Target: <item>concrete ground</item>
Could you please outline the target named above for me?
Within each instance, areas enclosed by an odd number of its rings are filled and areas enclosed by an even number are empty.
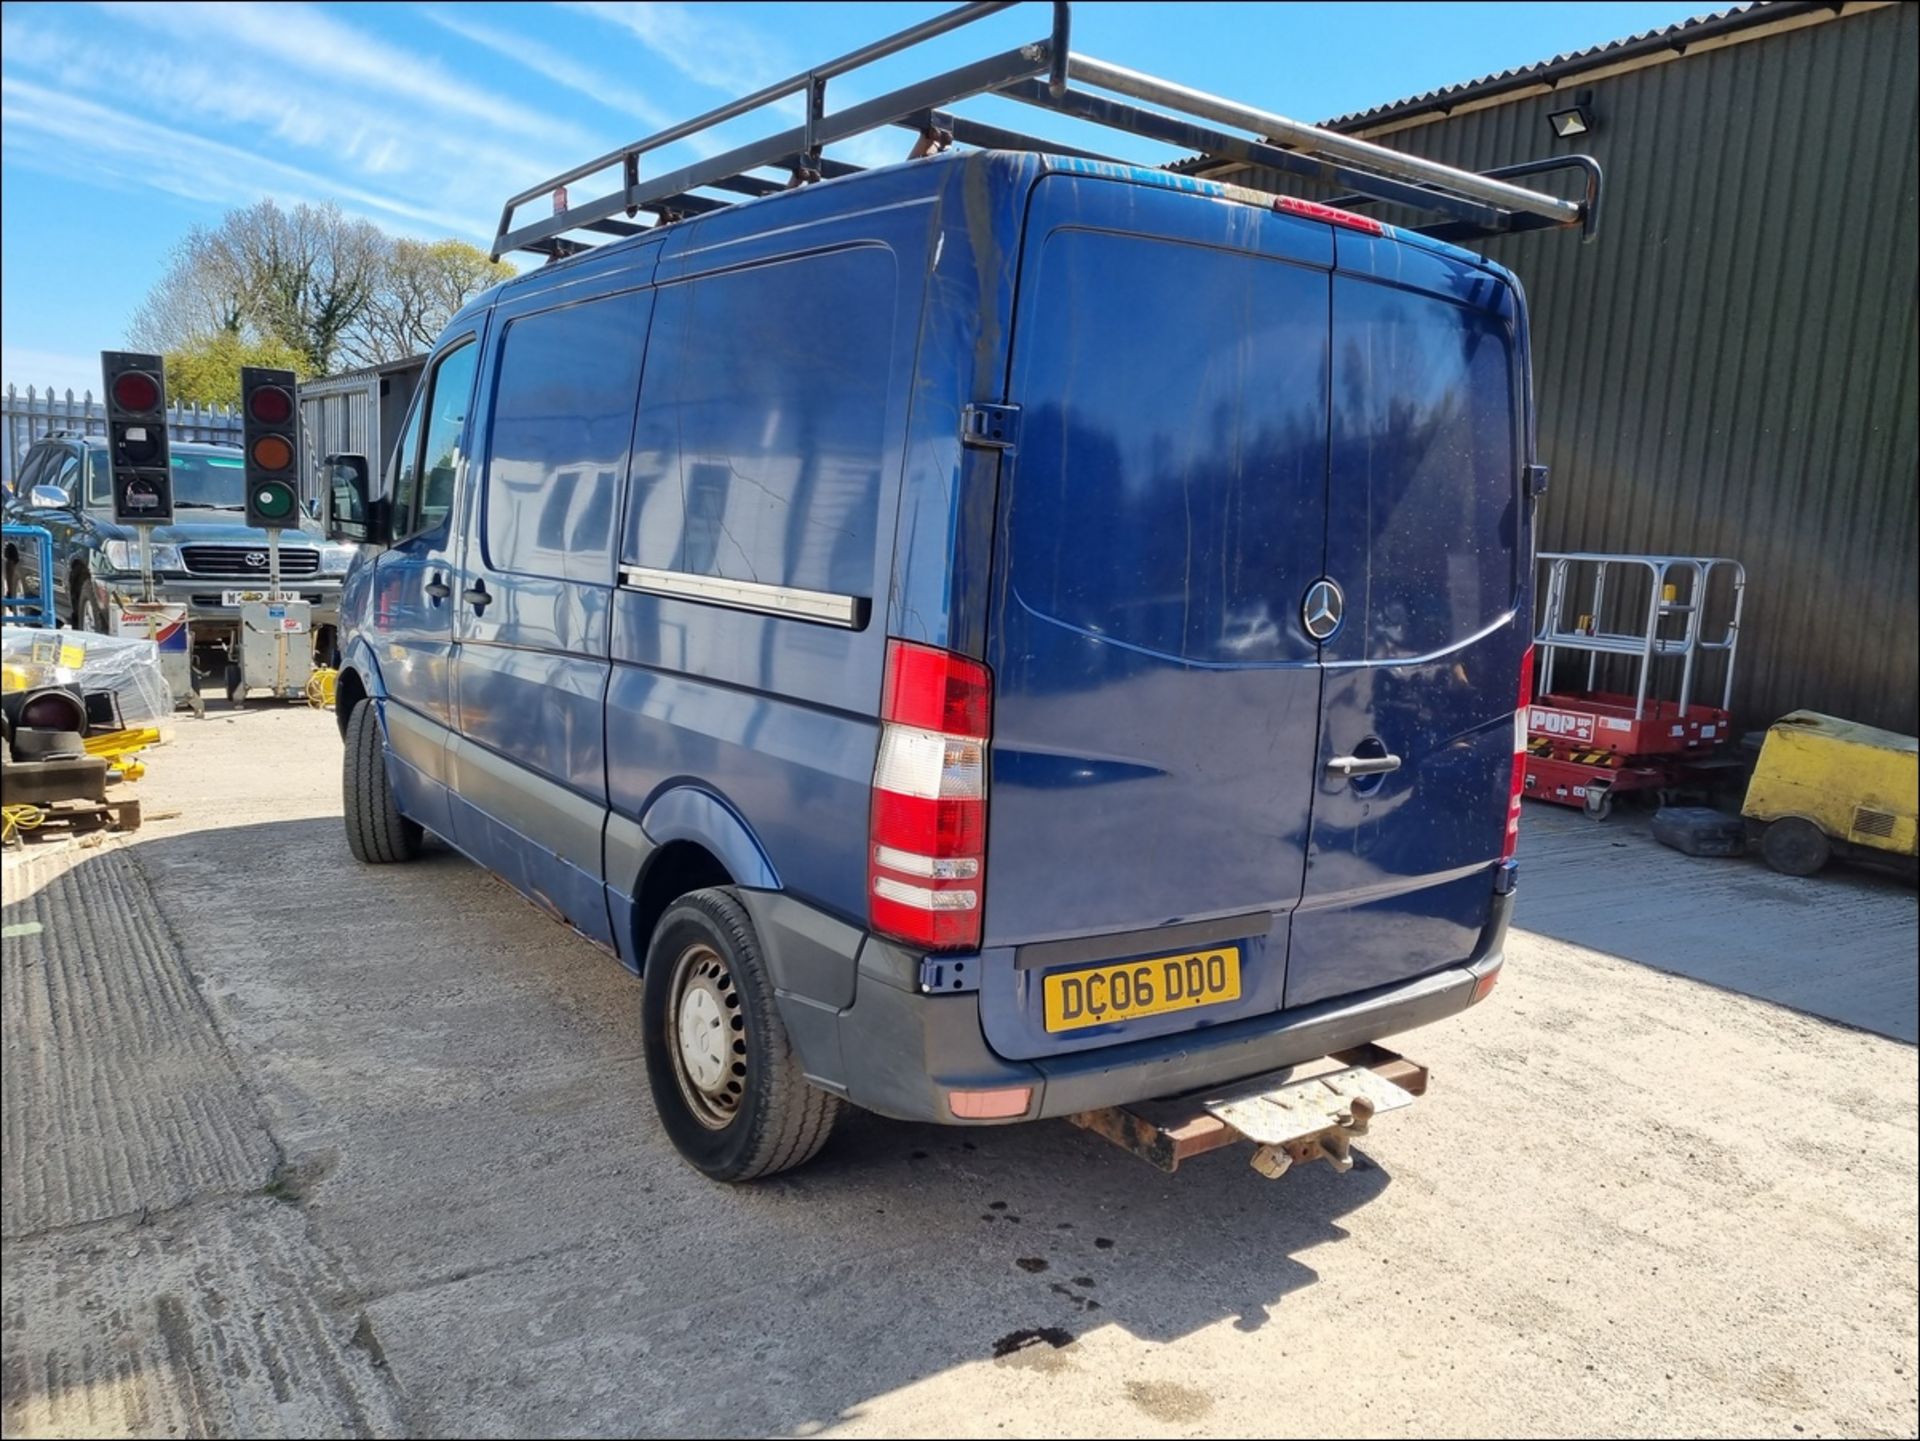
[[[1694,861],[1656,850],[1632,827],[1533,810],[1523,842],[1525,895],[1505,977],[1490,1003],[1400,1043],[1435,1070],[1427,1099],[1378,1123],[1348,1176],[1315,1166],[1268,1183],[1229,1150],[1166,1177],[1065,1123],[968,1133],[854,1116],[812,1167],[749,1189],[716,1188],[682,1166],[654,1124],[640,1063],[635,981],[472,866],[442,850],[407,868],[360,869],[342,840],[331,717],[266,708],[184,724],[141,783],[152,821],[131,841],[44,850],[5,868],[3,1265],[0,1356],[6,1435],[773,1435],[1916,1434],[1915,893],[1842,874],[1788,882],[1751,863]],[[1876,1036],[1728,989],[1741,986],[1907,1037]]]

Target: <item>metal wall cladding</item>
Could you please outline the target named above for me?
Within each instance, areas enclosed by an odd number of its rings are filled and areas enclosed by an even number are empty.
[[[1540,549],[1720,554],[1744,561],[1750,578],[1733,705],[1739,726],[1756,729],[1794,708],[1814,708],[1912,734],[1920,729],[1920,393],[1920,5],[1864,10],[1600,78],[1572,76],[1558,90],[1370,138],[1474,171],[1581,147],[1606,167],[1607,185],[1600,237],[1591,245],[1551,230],[1474,245],[1521,276],[1531,305],[1540,454],[1553,473],[1541,514]],[[1569,143],[1552,137],[1546,116],[1590,92],[1593,132]]]

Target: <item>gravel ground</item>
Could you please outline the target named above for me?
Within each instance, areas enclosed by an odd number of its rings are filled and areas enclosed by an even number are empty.
[[[1843,875],[1792,883],[1736,861],[1700,872],[1691,907],[1664,889],[1650,920],[1627,887],[1613,907],[1578,907],[1596,862],[1592,831],[1551,816],[1529,825],[1521,924],[1491,1002],[1400,1043],[1435,1072],[1425,1100],[1377,1123],[1350,1175],[1312,1167],[1268,1183],[1228,1150],[1166,1177],[1064,1123],[969,1133],[854,1117],[814,1166],[753,1189],[716,1188],[683,1167],[654,1125],[639,1058],[635,983],[613,963],[450,852],[378,872],[349,860],[338,822],[338,745],[329,716],[270,707],[183,723],[141,784],[151,821],[132,840],[8,859],[4,974],[4,1431],[10,1436],[121,1434],[890,1435],[1916,1434],[1916,1054],[1912,1045],[1732,992],[1748,973],[1773,993],[1801,956],[1847,992],[1861,950],[1886,1031],[1913,1034],[1912,995],[1883,954],[1914,955],[1914,895]],[[1678,944],[1648,946],[1684,910]]]

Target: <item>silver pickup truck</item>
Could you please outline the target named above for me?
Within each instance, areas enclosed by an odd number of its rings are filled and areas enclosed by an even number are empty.
[[[196,688],[221,685],[231,693],[238,682],[238,635],[241,597],[268,588],[267,534],[246,525],[243,515],[244,462],[237,447],[177,441],[171,448],[175,519],[151,535],[157,599],[187,605]],[[56,434],[33,444],[5,501],[6,521],[44,527],[53,537],[52,597],[61,623],[105,632],[113,605],[140,596],[140,548],[137,530],[113,520],[106,439],[98,435]],[[326,541],[316,522],[305,516],[281,533],[280,550],[282,589],[312,604],[316,661],[334,660],[341,583],[356,547]],[[31,548],[8,544],[5,554],[7,593],[35,592],[37,559]]]

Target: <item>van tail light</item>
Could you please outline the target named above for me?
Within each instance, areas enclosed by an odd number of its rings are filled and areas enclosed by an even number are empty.
[[[984,664],[950,652],[898,640],[888,640],[880,735],[872,787],[868,865],[868,913],[873,930],[931,950],[970,950],[979,947],[984,878],[986,755],[991,709],[991,676]]]
[[[1512,861],[1516,852],[1528,754],[1527,745],[1528,735],[1527,722],[1534,682],[1534,650],[1529,642],[1521,662],[1517,707],[1514,715],[1512,763],[1508,809],[1502,855],[1502,861]]]

